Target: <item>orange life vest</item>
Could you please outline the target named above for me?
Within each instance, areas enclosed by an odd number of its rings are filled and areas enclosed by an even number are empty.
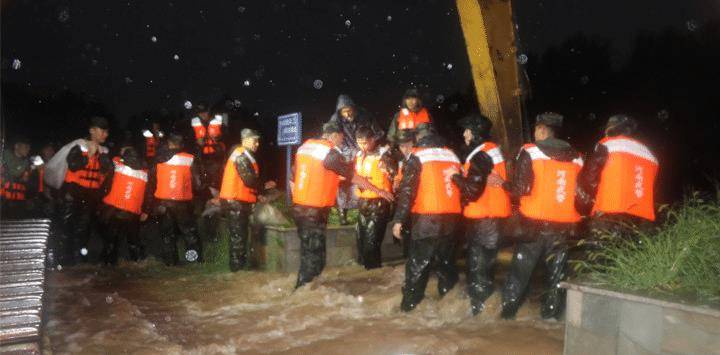
[[[535,144],[525,144],[522,149],[528,153],[532,161],[532,169],[534,177],[530,195],[522,196],[520,200],[520,212],[526,217],[533,219],[553,222],[572,223],[580,221],[580,216],[575,208],[575,192],[578,174],[583,165],[583,159],[579,156],[571,162],[565,162],[552,159],[545,154]]]
[[[159,131],[157,137],[149,130],[144,130],[143,135],[145,138],[146,154],[146,158],[152,158],[156,155],[156,151],[159,144],[159,140],[163,137],[163,133]]]
[[[253,169],[257,175],[259,172],[259,168],[257,162],[247,150],[243,147],[237,147],[228,158],[225,168],[219,196],[220,198],[228,200],[236,200],[251,203],[255,203],[257,200],[257,191],[246,186],[237,171],[235,164],[236,159],[241,155],[244,155],[251,161]]]
[[[119,159],[114,159],[115,164],[112,185],[110,191],[103,199],[104,203],[113,207],[139,215],[140,214],[144,198],[145,190],[148,178],[146,170],[135,170],[126,165]]]
[[[366,155],[361,150],[357,154],[355,164],[355,172],[360,176],[367,178],[371,184],[380,189],[385,191],[392,192],[392,181],[386,172],[380,169],[381,156],[382,157],[386,150],[381,148],[378,153]],[[359,198],[370,199],[380,198],[380,196],[374,192],[369,190],[361,190],[358,188],[355,192]]]
[[[99,158],[100,154],[107,154],[107,148],[101,146],[98,152],[92,156],[88,156],[88,148],[83,144],[79,144],[83,156],[87,157],[88,161],[84,168],[74,171],[66,170],[65,183],[73,183],[85,188],[94,189],[99,189],[105,178],[105,174],[100,172],[100,163]]]
[[[7,182],[0,182],[0,197],[6,200],[18,201],[22,201],[26,200],[26,186],[24,183],[5,181]]]
[[[204,143],[202,147],[202,154],[215,154],[222,145],[219,141],[219,139],[222,133],[222,116],[216,114],[210,121],[207,128],[203,125],[202,120],[198,117],[193,118],[191,122],[195,135],[195,139],[203,139]]]
[[[598,142],[607,148],[608,156],[606,163],[602,170],[593,212],[612,213],[625,213],[653,221],[655,220],[654,205],[654,186],[659,166],[657,159],[645,145],[633,139],[623,136],[607,137]]]
[[[461,172],[461,167],[459,159],[452,151],[447,148],[416,148],[413,153],[420,161],[421,165],[420,181],[416,197],[411,212],[417,214],[460,214],[462,210],[459,188],[452,182],[452,176]]]
[[[398,130],[415,129],[418,124],[423,123],[430,123],[430,118],[427,110],[424,108],[417,112],[413,112],[406,108],[400,110],[397,118]]]
[[[163,163],[158,163],[156,167],[157,181],[157,186],[154,195],[156,198],[166,200],[174,200],[185,201],[192,200],[193,196],[192,187],[192,175],[191,168],[194,157],[190,154],[181,152],[176,154],[170,159]]]
[[[511,214],[511,207],[509,195],[502,187],[486,186],[482,195],[475,201],[471,202],[463,208],[463,215],[467,218],[471,218],[475,219],[482,218],[490,218],[509,217]],[[463,167],[463,176],[467,177],[471,162],[474,156],[480,152],[484,152],[489,155],[493,162],[493,172],[501,176],[504,180],[507,179],[506,164],[500,148],[494,142],[486,142],[475,148],[467,157]]]
[[[294,177],[293,202],[299,205],[313,207],[329,207],[334,206],[339,182],[339,176],[334,172],[325,168],[323,162],[332,149],[337,149],[332,143],[326,140],[318,139],[309,139],[299,147],[296,156]]]

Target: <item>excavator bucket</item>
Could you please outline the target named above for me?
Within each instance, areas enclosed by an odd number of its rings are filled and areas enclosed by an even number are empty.
[[[457,0],[456,3],[465,40],[478,102],[481,112],[493,122],[493,135],[510,155],[519,149],[523,142],[522,99],[519,70],[517,62],[517,53],[511,1],[507,0]]]

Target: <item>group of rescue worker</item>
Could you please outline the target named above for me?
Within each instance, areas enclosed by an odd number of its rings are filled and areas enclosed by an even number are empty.
[[[514,163],[514,174],[510,178],[502,149],[491,137],[492,122],[480,114],[466,116],[459,123],[463,130],[462,161],[436,131],[426,110],[406,104],[394,118],[385,145],[370,125],[358,127],[354,132],[356,150],[354,160],[342,159],[348,132],[332,120],[323,126],[323,138],[307,140],[297,151],[294,169],[293,211],[301,243],[301,263],[296,285],[300,287],[321,273],[325,262],[324,231],[330,210],[344,181],[353,184],[359,201],[358,239],[357,249],[360,262],[368,269],[381,266],[380,248],[387,224],[408,249],[401,309],[410,312],[422,301],[431,271],[435,270],[438,280],[438,292],[442,296],[454,287],[459,278],[455,258],[460,240],[466,241],[467,290],[473,315],[482,312],[486,300],[495,291],[494,268],[501,240],[512,215],[519,214],[521,230],[516,239],[511,265],[501,292],[503,318],[513,319],[526,294],[531,276],[539,261],[545,265],[541,311],[542,318],[558,318],[564,308],[564,292],[559,283],[566,275],[569,243],[584,215],[590,218],[591,230],[624,235],[629,224],[644,226],[654,221],[654,188],[659,163],[649,148],[635,138],[637,123],[632,117],[623,114],[610,117],[605,128],[605,137],[598,143],[586,165],[581,154],[560,138],[564,116],[550,112],[537,115],[534,127],[534,142],[522,146]]]
[[[593,226],[618,231],[625,223],[646,224],[655,220],[653,194],[659,163],[650,150],[634,137],[638,123],[626,114],[609,117],[604,136],[587,161],[560,136],[564,117],[556,113],[542,113],[535,118],[534,141],[521,147],[510,175],[501,147],[491,138],[492,122],[478,113],[461,119],[463,144],[459,157],[437,131],[416,90],[408,91],[386,134],[345,95],[340,96],[335,114],[323,127],[321,136],[306,140],[296,151],[291,180],[292,213],[301,243],[301,260],[295,287],[301,287],[320,275],[325,265],[325,230],[332,207],[337,206],[343,224],[349,207],[359,209],[357,244],[358,261],[367,269],[381,267],[381,245],[387,231],[403,243],[407,255],[401,310],[410,312],[422,301],[431,271],[436,271],[440,296],[451,290],[459,279],[455,258],[459,242],[466,241],[467,288],[473,314],[479,314],[495,288],[494,267],[507,220],[515,213],[521,216],[522,233],[516,240],[511,265],[502,288],[502,317],[513,318],[524,298],[537,262],[546,265],[541,311],[542,318],[558,318],[564,307],[564,294],[558,283],[565,277],[569,241],[583,215],[589,217]],[[254,204],[265,199],[262,191],[275,188],[275,181],[262,182],[256,155],[261,135],[253,129],[242,128],[240,144],[227,151],[222,139],[226,123],[221,115],[211,115],[206,105],[200,105],[190,122],[191,134],[163,133],[158,124],[143,132],[144,150],[123,143],[114,158],[103,145],[108,135],[108,121],[101,117],[91,117],[86,138],[75,141],[59,151],[67,167],[58,197],[63,228],[59,262],[68,265],[87,260],[89,237],[101,226],[103,241],[102,260],[109,264],[117,264],[119,239],[125,237],[131,260],[144,259],[145,249],[138,235],[140,222],[150,219],[157,225],[164,263],[177,266],[181,255],[190,262],[202,261],[203,254],[197,224],[199,206],[219,206],[229,227],[229,266],[233,272],[247,267],[249,220]],[[32,166],[10,162],[27,160],[28,141],[20,141],[3,155],[2,186],[3,211],[12,210],[13,204],[24,200]],[[181,237],[186,247],[182,254],[176,248]]]

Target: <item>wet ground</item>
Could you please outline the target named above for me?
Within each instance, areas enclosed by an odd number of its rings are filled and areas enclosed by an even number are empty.
[[[128,353],[147,354],[170,353],[213,354],[219,353],[402,354],[557,354],[562,352],[563,323],[542,321],[538,316],[537,301],[533,298],[521,308],[515,321],[499,320],[498,293],[489,298],[486,311],[477,317],[471,316],[463,281],[442,299],[438,298],[435,279],[431,278],[426,299],[410,314],[401,313],[399,308],[404,270],[402,264],[369,271],[357,266],[326,269],[321,278],[293,293],[295,274],[250,272],[228,273],[207,273],[198,268],[166,268],[150,261],[138,264],[124,264],[116,269],[82,266],[50,272],[48,282],[48,321],[46,327],[46,346],[56,353]]]

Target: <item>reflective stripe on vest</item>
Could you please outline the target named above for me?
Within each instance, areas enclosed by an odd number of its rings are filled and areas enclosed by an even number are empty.
[[[295,157],[295,163],[293,197],[294,204],[312,207],[330,207],[334,205],[339,181],[339,176],[334,172],[325,168],[323,164],[325,159],[332,149],[336,149],[328,140],[310,139],[300,146]]]
[[[219,197],[223,199],[241,201],[251,203],[255,203],[257,200],[257,190],[247,187],[238,173],[235,164],[236,159],[241,155],[245,155],[249,159],[256,174],[259,174],[259,168],[257,163],[250,153],[243,147],[238,147],[231,154],[226,163],[220,191]]]
[[[520,197],[520,212],[526,217],[538,220],[554,222],[571,223],[579,221],[580,217],[575,208],[575,192],[578,174],[583,164],[582,158],[579,157],[570,162],[565,162],[552,159],[546,155],[534,144],[528,144],[521,148],[528,153],[532,161],[533,184],[529,195]]]
[[[0,195],[3,199],[15,201],[22,201],[26,200],[26,188],[25,184],[16,182],[14,183],[8,181],[0,184]]]
[[[406,108],[400,110],[397,120],[398,129],[402,130],[409,129],[414,129],[418,124],[423,123],[429,123],[430,121],[429,115],[426,109],[424,108],[417,112],[413,112]]]
[[[104,203],[113,207],[139,215],[141,210],[144,199],[146,185],[148,179],[146,171],[133,169],[116,159],[112,185],[109,193],[103,199]]]
[[[392,182],[387,174],[379,168],[382,156],[386,150],[381,148],[376,154],[365,155],[362,151],[357,153],[355,167],[355,172],[360,176],[367,178],[370,183],[381,190],[392,192]],[[369,190],[362,190],[356,188],[355,192],[358,197],[368,199],[380,198],[380,196],[374,192]]]
[[[216,140],[221,136],[222,130],[222,116],[216,114],[210,121],[207,128],[203,125],[202,121],[199,117],[195,117],[190,121],[194,131],[196,139],[204,139],[204,144],[202,147],[202,154],[214,154],[217,150],[217,146],[222,144]]]
[[[416,197],[411,210],[412,213],[421,214],[440,214],[461,213],[462,211],[459,188],[452,182],[452,176],[460,172],[461,168],[459,159],[453,152],[446,148],[417,148],[413,153],[419,160],[421,164],[420,180]]]
[[[100,173],[100,165],[99,158],[100,154],[105,154],[108,152],[107,148],[101,146],[98,152],[93,156],[88,156],[89,149],[83,144],[79,144],[83,156],[85,156],[88,160],[87,164],[82,168],[76,171],[67,170],[65,178],[65,183],[73,183],[85,188],[94,189],[99,189],[103,182],[106,176],[102,173]]]
[[[193,199],[192,186],[192,178],[191,167],[193,163],[193,155],[186,153],[177,153],[169,160],[163,163],[158,163],[156,167],[157,181],[157,186],[154,195],[157,199],[187,201]]]
[[[612,213],[623,213],[654,221],[655,217],[654,208],[654,186],[659,166],[657,159],[645,145],[633,139],[621,136],[603,138],[599,143],[608,149],[608,157],[601,173],[593,212]]]
[[[481,197],[465,206],[463,210],[463,215],[468,218],[494,218],[507,217],[511,215],[511,205],[509,195],[502,187],[486,186]],[[473,150],[467,157],[463,167],[463,175],[467,177],[473,157],[481,151],[489,155],[493,162],[493,172],[498,174],[505,180],[507,179],[506,164],[500,148],[494,142],[486,142]]]

